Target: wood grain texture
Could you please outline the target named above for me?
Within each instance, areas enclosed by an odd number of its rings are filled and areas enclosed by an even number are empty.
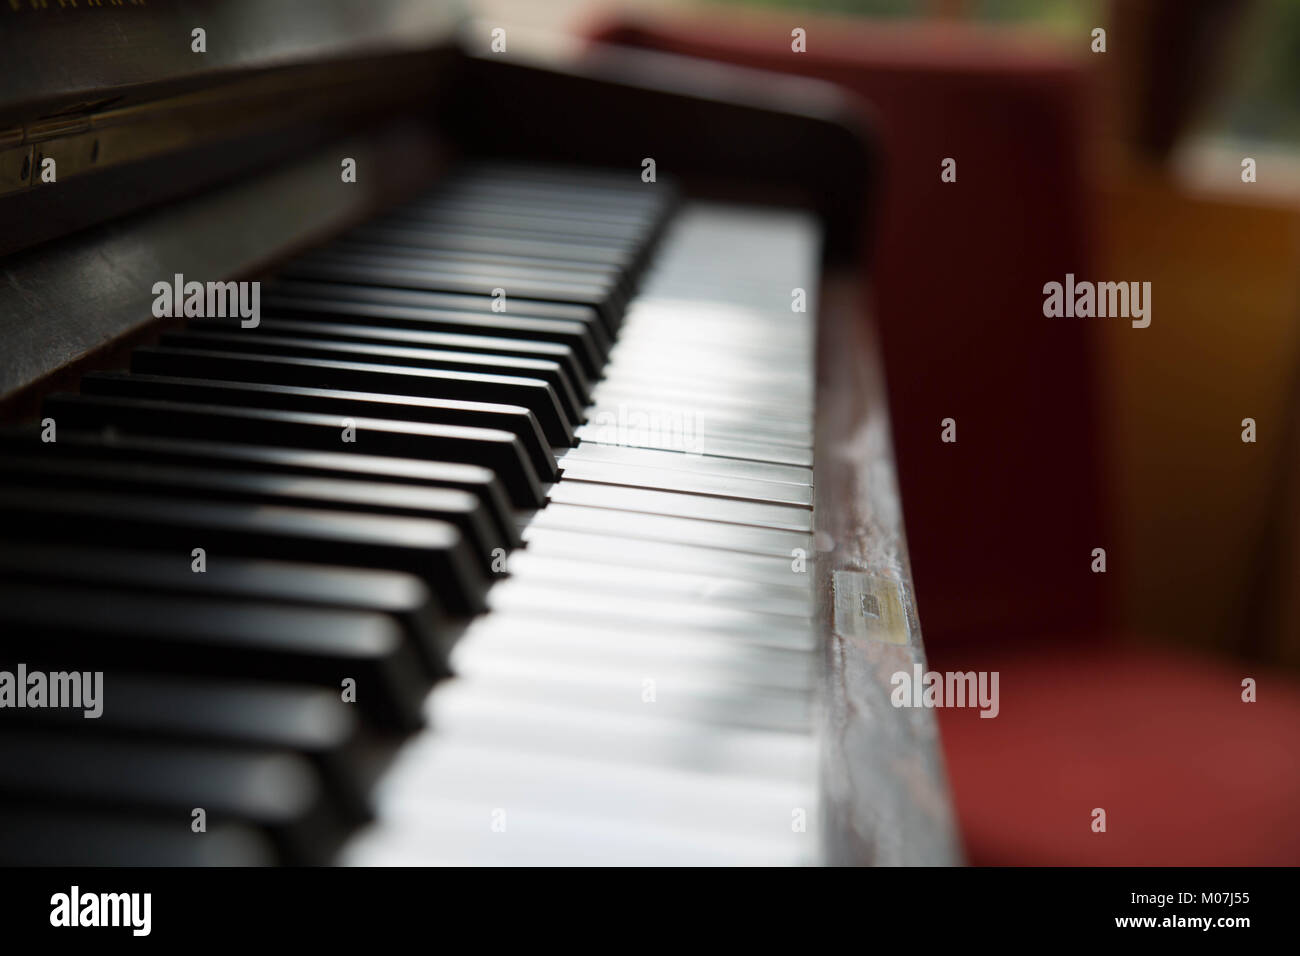
[[[890,676],[925,660],[914,599],[891,446],[883,376],[873,328],[865,319],[856,278],[829,272],[821,290],[816,441],[817,594],[820,625],[827,636],[822,724],[822,806],[825,859],[831,864],[944,865],[961,862],[933,711],[890,705]],[[862,586],[869,595],[866,609],[859,598],[835,612],[835,572]],[[880,625],[890,603],[902,610],[903,628]],[[856,611],[872,619],[869,627],[843,617]]]

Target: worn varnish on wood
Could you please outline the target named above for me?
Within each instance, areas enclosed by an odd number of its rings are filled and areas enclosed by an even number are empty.
[[[834,864],[939,865],[961,862],[961,851],[953,823],[934,713],[928,709],[892,707],[890,676],[925,660],[912,586],[892,452],[884,385],[873,328],[865,319],[854,278],[830,273],[821,291],[816,448],[817,583],[819,614],[827,639],[823,707],[822,791],[826,861]]]

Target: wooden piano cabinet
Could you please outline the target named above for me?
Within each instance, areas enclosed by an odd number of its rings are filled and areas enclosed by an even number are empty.
[[[832,864],[941,865],[961,862],[933,710],[895,707],[891,702],[891,675],[926,662],[915,604],[891,441],[882,365],[873,323],[865,320],[859,279],[849,272],[830,271],[821,288],[817,396],[815,517],[817,546],[816,579],[820,623],[826,636],[822,721],[822,788],[826,860]]]

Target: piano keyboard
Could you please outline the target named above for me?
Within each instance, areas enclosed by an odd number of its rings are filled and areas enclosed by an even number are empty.
[[[347,864],[804,863],[818,859],[814,684],[819,663],[811,590],[813,367],[818,230],[805,214],[676,201],[669,187],[605,173],[505,164],[473,167],[412,202],[290,262],[263,292],[259,327],[201,318],[132,353],[130,370],[86,374],[80,393],[46,400],[58,440],[44,443],[38,426],[4,429],[0,462],[0,670],[106,672],[102,717],[38,708],[8,710],[0,737],[0,863]],[[809,296],[807,312],[791,311],[793,289]]]

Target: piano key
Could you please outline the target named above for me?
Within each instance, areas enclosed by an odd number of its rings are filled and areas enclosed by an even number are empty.
[[[817,669],[819,644],[806,633],[758,631],[744,634],[691,621],[681,626],[669,626],[662,621],[625,615],[613,640],[608,615],[601,613],[568,616],[551,612],[542,603],[536,608],[506,607],[470,621],[452,656],[456,661],[475,654],[480,643],[500,648],[523,659],[535,656],[580,657],[586,662],[652,660],[696,661],[718,670],[716,677],[795,689],[804,685],[810,674]],[[730,672],[720,662],[732,661]]]
[[[490,336],[432,332],[403,328],[283,319],[263,319],[258,327],[266,335],[288,335],[458,351],[462,351],[550,360],[560,364],[577,392],[584,401],[589,400],[591,383],[572,347],[560,343]],[[229,324],[220,320],[194,320],[187,327],[196,330],[229,330]]]
[[[599,384],[593,393],[595,400],[601,404],[649,410],[659,406],[688,409],[702,419],[734,417],[779,422],[795,426],[805,426],[811,419],[811,405],[796,397],[789,396],[779,401],[755,398],[752,392],[734,390],[728,393],[700,388],[677,388],[668,383],[657,384],[653,382],[625,383],[617,377],[617,370],[609,369],[607,380]]]
[[[792,446],[717,438],[710,435],[681,435],[669,433],[655,434],[644,428],[640,434],[634,429],[616,442],[611,442],[605,433],[609,430],[593,423],[578,427],[575,433],[579,439],[600,444],[616,444],[663,451],[679,451],[708,456],[808,467],[813,465],[812,449]]]
[[[637,713],[650,706],[667,717],[693,720],[706,725],[801,733],[811,732],[814,708],[805,692],[747,686],[730,679],[688,674],[667,664],[661,671],[648,673],[639,664],[603,660],[586,662],[515,659],[508,655],[486,655],[478,659],[467,656],[456,664],[457,682],[489,685],[524,699],[563,700],[592,709],[595,721],[607,713],[620,715]],[[646,699],[647,680],[654,681],[654,700]],[[448,780],[448,789],[461,781]]]
[[[455,183],[470,189],[497,190],[543,188],[557,195],[589,195],[618,197],[629,204],[666,206],[677,199],[677,185],[666,176],[662,177],[653,190],[648,190],[635,171],[630,175],[623,167],[618,169],[539,162],[532,159],[493,158],[468,161],[453,173]]]
[[[500,314],[489,316],[386,303],[322,298],[318,291],[311,294],[292,295],[269,293],[264,298],[263,321],[277,321],[283,318],[364,328],[370,328],[381,322],[383,328],[395,328],[433,334],[478,335],[514,340],[546,342],[570,347],[590,380],[599,377],[608,348],[587,325],[575,321],[522,317]]]
[[[414,575],[391,571],[251,559],[221,555],[206,563],[204,573],[194,573],[189,552],[152,552],[107,548],[58,546],[0,541],[0,571],[9,580],[50,584],[71,583],[79,587],[105,588],[131,592],[237,598],[317,608],[337,608],[377,613],[391,617],[414,642],[430,677],[446,676],[446,656],[455,639],[457,629],[443,617],[443,610],[429,589]]]
[[[811,488],[813,473],[810,468],[736,459],[712,457],[669,450],[659,450],[584,442],[562,454],[560,460],[562,467],[571,462],[597,462],[675,471],[681,471],[704,475],[714,475],[749,480],[790,484]]]
[[[489,295],[472,295],[357,284],[301,278],[276,280],[263,303],[280,311],[290,299],[303,298],[333,302],[343,309],[353,303],[400,306],[426,310],[431,317],[458,316],[477,321],[486,328],[496,320],[508,317],[573,322],[585,327],[602,356],[608,354],[611,344],[610,336],[596,308],[576,304],[509,298],[504,307]]]
[[[545,499],[537,475],[515,435],[502,430],[418,423],[360,417],[352,419],[356,442],[343,442],[344,418],[328,415],[164,401],[56,394],[45,401],[45,414],[77,428],[111,428],[114,433],[182,437],[200,435],[209,440],[289,446],[328,452],[355,449],[354,454],[408,457],[437,462],[456,462],[491,467],[498,475],[519,507],[533,506]]]
[[[720,860],[736,866],[808,865],[816,860],[815,842],[796,836],[757,837],[754,833],[724,835],[666,824],[631,823],[625,820],[607,821],[581,813],[552,808],[536,810],[516,806],[510,815],[512,839],[503,842],[493,834],[483,835],[484,820],[492,821],[499,806],[430,796],[418,801],[408,795],[423,786],[423,779],[414,776],[399,778],[407,785],[396,789],[388,818],[363,830],[342,852],[342,865],[357,866],[693,866],[716,866]],[[801,800],[799,806],[816,806],[816,797]]]
[[[442,227],[437,229],[422,228],[416,224],[396,222],[377,222],[360,226],[347,235],[359,242],[405,247],[413,249],[422,248],[458,251],[468,253],[512,255],[545,261],[582,262],[624,270],[634,261],[635,255],[627,250],[597,245],[574,243],[559,243],[544,239],[533,239],[515,236],[490,236],[463,229]]]
[[[770,427],[777,426],[807,438],[810,424],[811,394],[785,390],[776,382],[759,377],[752,383],[731,383],[705,371],[691,373],[684,370],[681,376],[663,373],[632,374],[618,362],[606,368],[606,377],[618,387],[604,390],[625,396],[624,401],[636,401],[640,407],[690,408],[709,422],[725,421]],[[764,397],[764,404],[752,400],[757,393]],[[603,403],[610,404],[610,395],[602,393]],[[766,414],[770,409],[781,414]]]
[[[147,867],[238,867],[269,866],[276,862],[276,849],[264,833],[248,825],[210,824],[200,840],[186,827],[177,827],[174,819],[159,815],[149,817],[64,810],[8,807],[0,817],[0,864],[8,866],[85,866],[98,867],[120,865],[128,860],[133,865]]]
[[[73,462],[36,457],[0,459],[0,487],[79,489],[88,486],[98,491],[227,502],[283,505],[438,519],[456,527],[487,574],[496,554],[504,552],[505,542],[496,534],[475,496],[453,489],[425,489],[408,485],[231,471],[218,471],[141,463]]]
[[[458,372],[349,361],[146,346],[133,352],[132,372],[325,388],[522,406],[533,412],[548,442],[557,446],[573,445],[574,433],[549,385],[540,379]]]
[[[418,663],[417,653],[395,624],[383,615],[337,610],[324,611],[256,602],[120,594],[107,591],[0,582],[0,621],[4,626],[3,650],[7,657],[35,669],[182,674],[192,677],[311,683],[341,696],[345,680],[355,680],[356,705],[386,727],[406,732],[422,724],[421,705],[429,683]]]
[[[346,479],[377,480],[422,486],[456,488],[474,494],[493,517],[498,533],[513,546],[518,544],[519,530],[505,492],[493,471],[475,465],[264,446],[168,438],[125,436],[63,430],[56,443],[41,443],[39,428],[0,428],[0,450],[13,454],[40,454],[80,460],[137,461]]]
[[[296,261],[301,264],[324,266],[332,263],[442,273],[454,272],[468,281],[475,281],[488,288],[516,281],[542,281],[572,285],[602,296],[621,307],[626,303],[625,289],[617,274],[608,269],[600,270],[567,267],[554,260],[540,264],[509,260],[503,257],[488,258],[484,256],[446,255],[422,249],[412,254],[393,247],[373,246],[353,242],[337,241],[307,252]]]
[[[792,557],[742,553],[716,549],[703,545],[622,537],[597,531],[539,527],[534,521],[523,530],[527,553],[539,555],[597,561],[614,567],[644,569],[655,571],[674,570],[706,576],[727,576],[758,583],[768,588],[797,588],[809,595],[811,574],[797,572]]]
[[[296,386],[154,375],[142,373],[96,372],[82,377],[82,394],[222,405],[260,409],[277,409],[350,417],[362,417],[502,430],[513,433],[524,447],[538,474],[549,480],[555,476],[555,461],[535,418],[528,409],[518,406]]]
[[[450,180],[431,193],[406,203],[404,209],[425,214],[432,221],[440,221],[444,212],[464,213],[484,212],[528,215],[581,228],[586,223],[616,225],[633,236],[640,237],[651,231],[662,214],[662,203],[630,203],[631,194],[602,195],[591,190],[567,190],[552,188],[544,192],[516,187],[505,189],[480,182],[478,186],[462,181]]]
[[[345,239],[308,252],[297,260],[299,264],[322,267],[332,264],[416,271],[422,275],[455,275],[483,290],[506,289],[508,305],[510,289],[523,284],[548,287],[564,286],[584,294],[572,301],[589,300],[610,311],[615,321],[611,329],[617,327],[635,289],[633,270],[554,257],[547,259],[483,252],[436,249],[423,245],[396,245]],[[401,287],[402,283],[390,283],[391,287]]]
[[[629,227],[623,224],[590,220],[558,224],[552,217],[531,212],[483,211],[472,209],[442,209],[432,216],[428,210],[411,205],[396,208],[384,221],[390,222],[417,221],[438,226],[460,227],[482,233],[495,233],[586,244],[599,243],[630,250],[641,245],[644,239],[644,227],[638,226]]]
[[[436,261],[444,268],[454,268],[454,264],[464,263],[476,268],[530,269],[534,271],[555,269],[557,274],[582,280],[609,284],[620,292],[625,302],[633,289],[632,273],[618,266],[577,259],[514,254],[494,251],[445,248],[434,249],[429,246],[397,242],[368,241],[361,237],[346,236],[335,240],[330,244],[313,251],[312,255],[327,255],[335,250],[350,254],[418,261]]]
[[[289,278],[302,278],[329,282],[333,281],[405,289],[481,296],[492,302],[495,288],[505,289],[506,312],[512,303],[520,305],[522,314],[537,314],[546,303],[576,304],[591,308],[598,314],[610,333],[618,327],[617,314],[620,304],[611,300],[610,289],[582,283],[512,277],[468,276],[461,270],[436,271],[428,269],[332,261],[316,263],[309,260],[291,262],[281,270]]]
[[[86,721],[81,711],[68,708],[15,709],[7,715],[5,727],[18,726],[36,730],[77,731],[84,733],[297,752],[309,758],[343,811],[359,823],[370,815],[367,791],[373,783],[373,774],[364,768],[357,722],[348,706],[333,691],[295,685],[239,682],[106,672],[101,692],[105,705],[97,717]]]
[[[809,487],[792,484],[745,478],[605,462],[591,459],[575,458],[567,455],[561,459],[562,477],[565,482],[585,482],[706,495],[756,502],[812,507],[812,491]]]
[[[711,411],[705,412],[696,407],[660,405],[647,405],[642,403],[610,405],[603,402],[589,407],[587,420],[601,435],[603,441],[618,443],[628,441],[627,437],[668,432],[680,433],[682,443],[689,443],[699,437],[740,443],[749,442],[765,445],[783,445],[806,449],[812,448],[812,437],[804,427],[775,421],[741,420],[731,415],[729,420]]]
[[[559,364],[553,361],[465,352],[454,352],[370,343],[357,343],[243,332],[213,333],[202,331],[165,332],[160,338],[160,346],[184,349],[211,349],[222,353],[245,352],[261,355],[278,355],[328,359],[415,368],[522,377],[545,381],[551,388],[572,429],[585,418],[576,392]]]
[[[631,830],[684,831],[706,841],[725,835],[753,838],[767,830],[773,838],[806,841],[809,834],[791,832],[791,809],[812,807],[810,787],[781,780],[686,772],[680,769],[605,763],[562,755],[505,750],[466,742],[413,748],[413,756],[394,771],[409,798],[392,807],[396,818],[404,823],[406,816],[431,815],[451,824],[446,833],[453,842],[455,830],[466,831],[483,845],[538,837],[539,820],[530,821],[528,813],[541,811],[567,818],[583,819],[600,835],[594,839],[575,828],[565,861],[591,862],[582,848],[605,841],[602,825],[616,823]],[[442,807],[459,804],[478,807],[477,819],[443,815]],[[505,809],[508,826],[504,834],[491,830],[493,808]]]
[[[222,554],[403,571],[417,575],[438,597],[441,604],[453,613],[475,613],[484,607],[485,580],[459,533],[449,524],[434,520],[274,506],[250,506],[204,501],[156,500],[148,496],[60,490],[41,493],[0,487],[0,510],[4,537],[11,540],[66,541],[93,544],[108,542],[136,549],[157,550],[178,549],[183,555],[200,546],[211,556]]]
[[[519,577],[500,582],[489,594],[490,613],[512,612],[517,618],[553,616],[570,623],[601,623],[619,633],[623,627],[650,626],[668,632],[689,628],[725,636],[740,644],[747,641],[796,650],[808,649],[809,618],[764,614],[718,604],[669,603],[653,595],[635,596],[625,592],[595,594],[570,582],[537,581]],[[453,650],[453,668],[462,673],[457,654],[465,647],[463,643]]]
[[[406,203],[405,208],[435,222],[447,221],[450,214],[514,214],[552,221],[564,228],[586,231],[586,225],[615,227],[635,238],[642,238],[653,232],[664,211],[665,202],[647,202],[631,193],[568,188],[552,184],[544,191],[515,182],[510,184],[450,179],[433,191]]]
[[[0,731],[0,800],[5,806],[5,817],[13,806],[24,808],[66,807],[165,816],[191,840],[200,841],[189,829],[192,809],[203,808],[214,823],[255,826],[268,833],[287,862],[323,864],[345,835],[345,823],[328,801],[308,761],[284,752],[216,748],[83,738],[70,734],[58,736],[18,731]]]
[[[669,567],[660,568],[611,564],[597,555],[587,556],[548,553],[544,547],[531,547],[511,554],[506,563],[507,573],[531,581],[560,582],[609,594],[648,595],[692,604],[705,603],[755,611],[771,615],[794,617],[808,623],[808,586],[746,579],[743,575],[729,575],[723,567],[701,570],[680,571]]]
[[[539,528],[590,532],[628,538],[696,545],[724,550],[791,558],[798,553],[812,555],[810,535],[786,531],[676,517],[592,508],[556,502],[539,512],[531,524]]]
[[[585,482],[561,482],[552,487],[549,501],[585,507],[690,518],[706,521],[809,533],[813,530],[811,512],[807,509],[794,506],[691,494]]]
[[[506,201],[548,208],[581,206],[583,210],[616,212],[628,215],[646,215],[646,232],[653,232],[676,201],[676,190],[663,181],[652,191],[638,181],[632,184],[600,183],[595,180],[601,174],[594,171],[581,182],[550,177],[543,179],[529,178],[530,174],[477,174],[461,171],[427,194],[416,199],[416,203],[447,197],[459,197],[466,201]]]
[[[735,775],[800,784],[811,778],[818,759],[815,741],[798,735],[750,728],[709,727],[655,713],[602,714],[600,721],[592,721],[590,711],[566,700],[528,701],[493,693],[491,688],[454,681],[444,684],[428,703],[430,726],[437,727],[441,735],[468,743],[541,754],[549,753],[617,764],[685,769],[704,775]]]

